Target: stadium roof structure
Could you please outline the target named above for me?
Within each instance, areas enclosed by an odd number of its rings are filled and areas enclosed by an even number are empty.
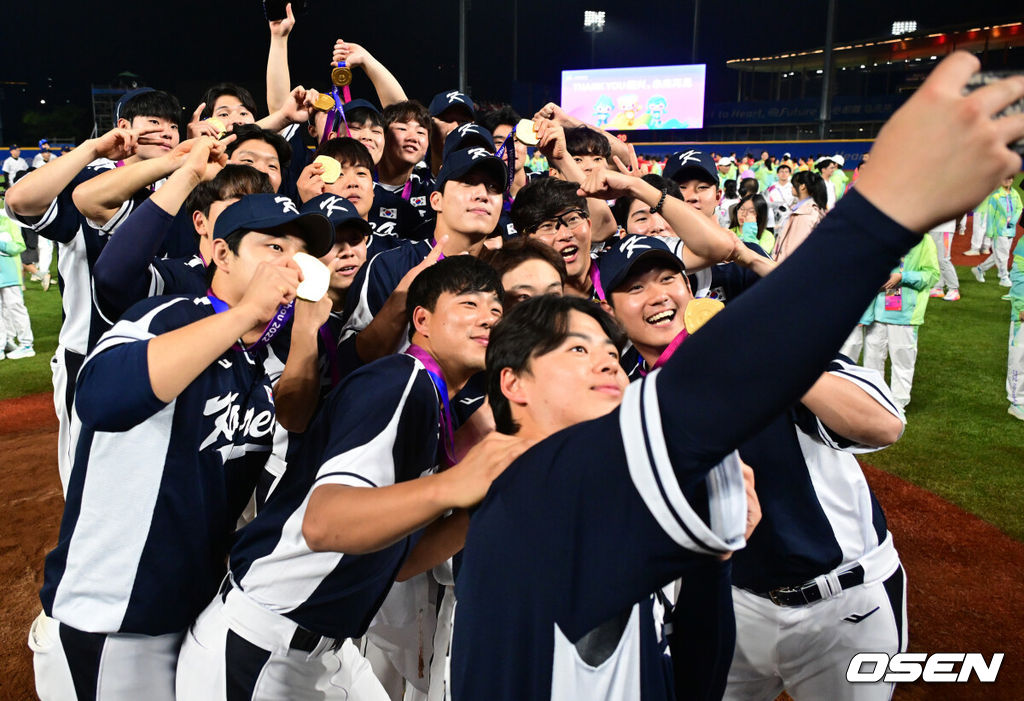
[[[1016,22],[983,26],[950,28],[942,31],[921,30],[900,36],[853,42],[836,46],[833,53],[834,66],[838,69],[878,67],[937,60],[956,49],[979,53],[1024,48],[1024,22]],[[779,73],[793,71],[811,71],[822,69],[824,62],[824,48],[814,50],[789,52],[770,56],[726,60],[727,67],[740,71],[769,73]]]

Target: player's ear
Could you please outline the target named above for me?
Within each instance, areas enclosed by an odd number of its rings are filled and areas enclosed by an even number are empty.
[[[123,118],[119,118],[117,121],[117,128],[126,129],[130,129],[132,125],[127,119]]]
[[[415,332],[426,338],[430,338],[430,324],[432,316],[431,311],[421,306],[419,306],[414,309],[412,316],[412,321]]]
[[[226,272],[230,270],[233,255],[225,239],[221,238],[216,238],[212,240],[212,257],[211,264]]]
[[[212,232],[208,230],[208,220],[203,214],[201,210],[197,210],[192,213],[192,220],[195,230],[200,236],[212,234]]]
[[[499,381],[501,392],[511,404],[519,405],[521,406],[526,404],[527,396],[527,392],[521,377],[511,367],[506,367],[501,369]]]
[[[429,200],[431,207],[434,211],[439,213],[443,211],[442,206],[443,195],[441,191],[435,190],[429,195]]]

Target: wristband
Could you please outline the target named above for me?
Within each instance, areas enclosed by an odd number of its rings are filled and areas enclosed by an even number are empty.
[[[661,212],[667,196],[667,190],[661,189],[661,196],[657,204],[649,210],[651,214],[660,214]]]

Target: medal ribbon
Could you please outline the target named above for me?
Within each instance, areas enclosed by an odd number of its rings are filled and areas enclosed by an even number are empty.
[[[285,305],[279,305],[278,310],[266,326],[258,340],[249,346],[242,346],[241,339],[232,346],[232,350],[248,352],[257,350],[267,345],[286,324],[291,318],[293,311],[293,303]],[[216,313],[221,313],[230,309],[229,305],[214,294],[209,288],[206,295]]]
[[[653,366],[649,370],[642,366],[639,369],[641,376],[646,376],[649,372],[659,368],[664,365],[688,336],[688,331],[684,328],[670,343],[661,354]]]
[[[514,179],[515,165],[515,153],[514,140],[516,137],[516,131],[517,125],[514,125],[502,144],[494,154],[499,158],[508,150],[507,171],[507,181],[505,191],[505,199],[510,205],[511,199],[510,193],[511,185]],[[511,141],[514,146],[510,149],[506,148]]]
[[[318,332],[323,342],[328,361],[331,378],[331,388],[337,386],[340,381],[340,372],[338,360],[338,342],[332,335],[329,328],[329,322],[327,322],[320,327]]]
[[[328,111],[324,132],[321,137],[321,145],[330,139],[330,134],[342,135],[341,127],[344,125],[344,136],[350,136],[350,133],[344,111],[344,104],[351,101],[351,93],[348,85],[343,86],[341,95],[339,95],[338,88],[335,84],[330,94],[334,102],[335,106]],[[336,67],[346,67],[345,61],[335,63]]]
[[[607,301],[607,298],[603,289],[599,272],[598,267],[595,261],[591,260],[589,275],[590,278],[594,287],[594,293],[597,298],[602,301]]]
[[[404,352],[418,360],[424,365],[440,396],[441,402],[440,430],[442,435],[443,453],[442,459],[446,467],[450,467],[456,464],[454,444],[454,434],[450,403],[447,386],[442,370],[436,360],[425,349],[412,343]]]

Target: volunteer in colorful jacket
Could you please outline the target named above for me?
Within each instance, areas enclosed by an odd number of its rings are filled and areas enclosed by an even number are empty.
[[[984,272],[994,266],[997,270],[1000,285],[1004,287],[1012,287],[1008,269],[1008,262],[1011,245],[1016,232],[1016,227],[1022,215],[1022,201],[1019,192],[1012,187],[1013,176],[1009,176],[1004,179],[1000,188],[990,195],[979,209],[986,220],[986,236],[991,237],[993,244],[992,254],[971,270],[978,282],[985,282]]]
[[[898,404],[904,409],[909,403],[917,354],[919,325],[923,324],[930,291],[940,275],[935,244],[931,236],[926,236],[907,253],[899,267],[893,270],[888,280],[860,321],[864,328],[864,366],[883,372],[887,352],[891,362],[890,388]]]

